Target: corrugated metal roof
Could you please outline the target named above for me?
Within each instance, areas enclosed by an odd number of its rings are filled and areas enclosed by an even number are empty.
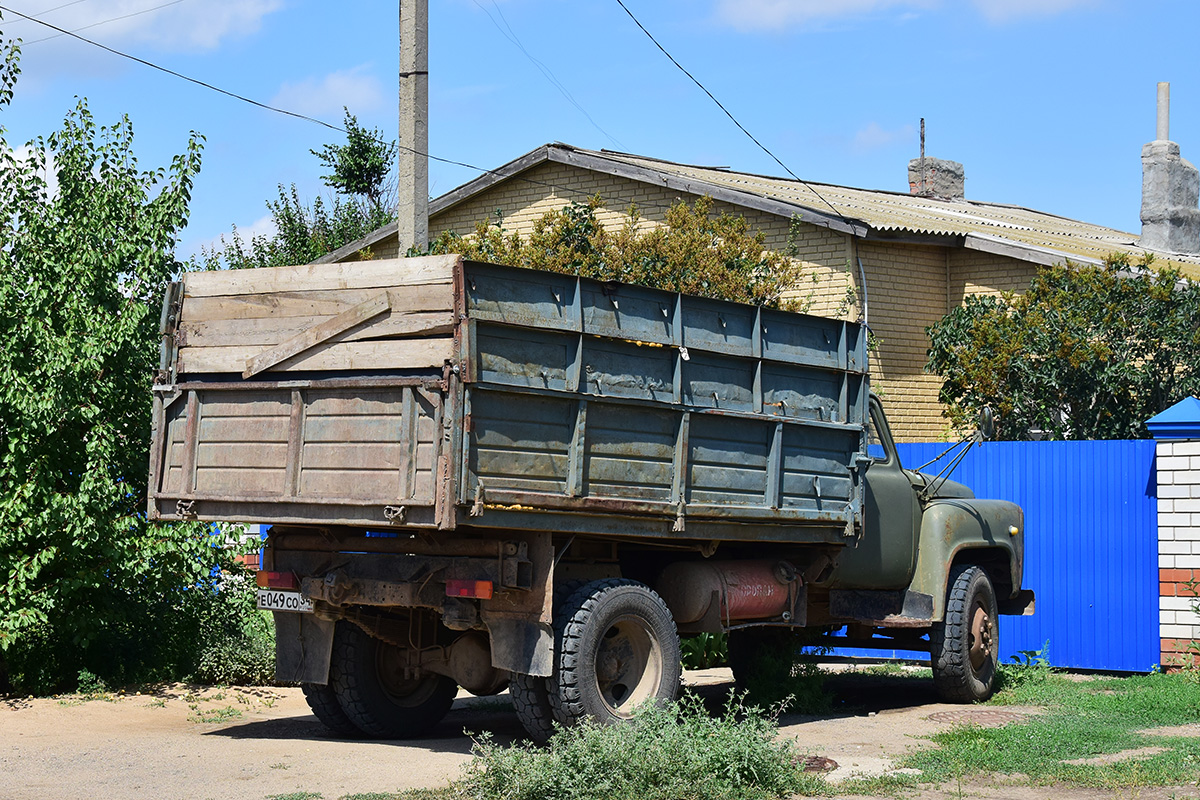
[[[1144,253],[1135,234],[1020,207],[967,200],[955,201],[921,197],[903,193],[862,189],[735,172],[723,168],[692,166],[627,154],[573,149],[591,156],[693,182],[703,183],[755,197],[784,202],[828,216],[835,214],[864,223],[877,232],[925,235],[979,236],[1023,246],[1045,249],[1078,259],[1099,260],[1116,250],[1138,255]],[[1170,263],[1191,277],[1200,277],[1200,257],[1155,254],[1158,264]]]

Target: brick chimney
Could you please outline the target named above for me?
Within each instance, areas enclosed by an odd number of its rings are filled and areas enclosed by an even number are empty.
[[[963,164],[958,162],[928,157],[910,160],[908,167],[908,177],[911,195],[951,200],[963,200],[965,196],[965,174]]]
[[[1157,104],[1157,131],[1155,140],[1146,144],[1142,149],[1143,189],[1141,210],[1142,232],[1140,243],[1143,248],[1181,254],[1200,254],[1200,174],[1196,167],[1181,157],[1179,144],[1169,140],[1169,83],[1158,83]]]

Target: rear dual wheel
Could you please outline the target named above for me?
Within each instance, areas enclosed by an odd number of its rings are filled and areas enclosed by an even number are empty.
[[[450,709],[457,691],[457,685],[453,679],[432,673],[406,677],[402,649],[372,637],[353,624],[340,621],[335,629],[328,685],[307,684],[303,687],[307,701],[316,716],[333,732],[344,736],[363,735],[374,738],[410,738],[423,734],[441,720]]]
[[[515,676],[512,685],[514,703],[523,724],[534,741],[545,742],[553,731],[553,722],[569,727],[588,717],[604,725],[631,719],[635,708],[648,701],[673,699],[678,691],[681,674],[680,643],[673,619],[664,601],[646,585],[626,579],[605,579],[578,586],[557,603],[555,618],[555,668],[552,677]]]

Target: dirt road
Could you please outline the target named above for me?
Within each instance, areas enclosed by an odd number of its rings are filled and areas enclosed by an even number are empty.
[[[76,699],[10,700],[0,705],[0,800],[91,800],[258,799],[294,792],[314,792],[330,800],[350,794],[439,786],[454,778],[470,756],[471,740],[463,730],[490,730],[501,743],[524,736],[505,693],[488,699],[460,695],[448,717],[425,739],[403,742],[348,741],[332,738],[309,712],[298,689],[207,689],[190,692],[187,687],[173,687],[154,695],[119,696],[82,702]],[[835,760],[839,768],[829,775],[833,781],[856,772],[876,774],[892,769],[892,757],[929,743],[919,738],[951,724],[935,716],[962,708],[935,703],[930,682],[905,681],[902,692],[885,681],[875,690],[859,690],[854,711],[820,718],[784,717],[782,734],[796,739],[803,751]],[[715,701],[732,687],[727,669],[688,673],[685,680]],[[992,797],[1041,797],[1021,789],[1012,794],[989,792]]]

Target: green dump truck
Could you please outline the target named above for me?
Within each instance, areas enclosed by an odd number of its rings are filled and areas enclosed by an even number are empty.
[[[947,700],[972,701],[989,697],[995,677],[997,614],[1032,613],[1032,594],[1022,588],[1023,514],[1012,502],[976,499],[966,487],[903,469],[868,377],[867,330],[855,323],[442,256],[185,275],[167,291],[162,315],[163,353],[155,384],[149,515],[154,519],[268,523],[258,603],[276,613],[278,678],[301,683],[315,714],[334,732],[383,737],[419,736],[446,713],[459,686],[479,695],[509,689],[521,721],[537,740],[584,717],[620,721],[640,702],[676,695],[680,679],[680,636],[728,631],[736,677],[756,668],[754,653],[798,629],[845,630],[851,645],[931,650],[936,686]]]

